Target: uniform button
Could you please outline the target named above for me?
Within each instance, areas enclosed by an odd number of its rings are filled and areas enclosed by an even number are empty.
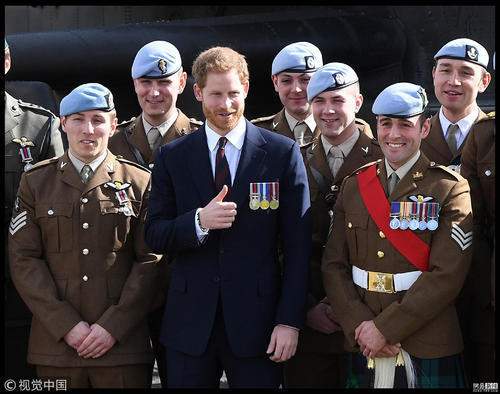
[[[379,234],[380,238],[384,239],[385,238],[386,238],[385,234],[381,231],[379,231]]]
[[[54,214],[53,210],[49,209],[51,210],[48,210],[47,214],[48,212],[48,215],[53,215]]]
[[[383,251],[379,251],[378,250],[377,255],[379,258],[383,258],[385,254],[384,253]]]
[[[149,166],[150,169],[153,169],[154,165],[154,163],[150,163]]]
[[[490,176],[491,175],[491,171],[490,170],[486,170],[485,173],[486,176]]]
[[[338,185],[332,185],[331,187],[331,191],[335,191],[334,192],[339,190],[339,189]]]
[[[88,255],[89,253],[89,249],[85,248],[82,250],[82,254],[84,255]]]
[[[82,226],[83,229],[88,229],[89,228],[89,224],[87,223],[83,223]]]
[[[82,198],[81,201],[84,205],[85,204],[88,202],[88,199],[86,198]]]
[[[214,278],[213,276],[213,281],[216,283],[220,282],[220,277],[216,276]]]
[[[352,224],[350,221],[348,224],[348,228],[352,228]]]
[[[84,275],[82,279],[84,280],[82,281],[86,281],[84,282],[88,281],[88,276],[86,275]]]

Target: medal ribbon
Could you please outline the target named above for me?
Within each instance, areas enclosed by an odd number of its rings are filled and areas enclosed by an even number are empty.
[[[396,249],[416,267],[423,272],[428,271],[430,247],[414,233],[410,231],[406,231],[394,230],[390,228],[387,218],[390,217],[390,207],[384,191],[376,173],[376,166],[374,165],[361,172],[357,176],[359,189],[365,205],[370,215],[378,227],[386,236],[386,237]]]

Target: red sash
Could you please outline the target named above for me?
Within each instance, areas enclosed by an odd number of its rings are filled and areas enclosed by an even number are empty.
[[[376,164],[357,174],[359,188],[365,205],[370,215],[380,229],[395,248],[417,268],[423,272],[428,271],[430,247],[415,234],[411,231],[390,228],[389,224],[390,220],[390,207],[384,191],[376,173]]]

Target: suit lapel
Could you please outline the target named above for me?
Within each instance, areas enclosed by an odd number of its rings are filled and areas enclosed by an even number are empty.
[[[142,114],[133,121],[132,126],[129,126],[129,130],[131,130],[131,134],[128,139],[129,143],[137,149],[146,163],[150,162],[152,158],[152,154],[147,138],[144,128],[142,118]]]
[[[427,150],[432,151],[432,154],[428,156],[439,158],[439,159],[435,161],[439,164],[448,165],[452,159],[452,155],[450,151],[444,136],[439,119],[438,113],[433,116],[431,124],[431,130],[426,139],[423,140],[427,146]]]
[[[57,165],[58,170],[61,172],[61,180],[65,183],[72,187],[78,189],[81,193],[85,189],[86,185],[82,182],[81,178],[76,169],[70,160],[67,151],[64,155],[59,158]]]
[[[267,152],[262,148],[266,143],[258,128],[246,120],[246,131],[245,138],[238,166],[231,193],[231,201],[235,201],[238,207],[243,204],[245,199],[249,197],[249,184],[253,182],[270,181],[270,180],[257,179]]]
[[[183,145],[185,148],[184,157],[193,157],[194,159],[188,161],[188,166],[195,185],[199,193],[200,200],[204,207],[215,195],[215,189],[214,176],[211,169],[210,156],[206,138],[205,125],[203,125],[196,131],[189,135],[192,135],[190,144]]]
[[[327,159],[321,139],[322,138],[318,138],[313,146],[311,150],[312,154],[308,164],[320,173],[326,179],[328,183],[333,183],[333,177]]]

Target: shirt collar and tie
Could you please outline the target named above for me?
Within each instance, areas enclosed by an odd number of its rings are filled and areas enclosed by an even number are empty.
[[[227,140],[224,147],[224,155],[228,163],[231,179],[233,183],[235,177],[246,133],[246,123],[244,118],[242,117],[233,130],[224,136]],[[205,122],[205,128],[212,170],[212,174],[215,176],[217,151],[219,147],[219,140],[222,136],[217,133]]]
[[[150,148],[153,152],[157,148],[161,141],[168,131],[173,124],[174,124],[178,117],[178,110],[176,110],[174,115],[158,126],[154,126],[149,123],[145,118],[143,112],[142,118],[144,130],[146,134]]]
[[[388,196],[392,193],[394,189],[399,182],[410,170],[420,157],[420,150],[405,163],[396,170],[392,169],[386,158],[384,160],[387,174]]]
[[[454,134],[456,143],[455,144],[456,147],[455,152],[459,148],[465,139],[471,128],[474,123],[479,115],[479,109],[476,107],[470,114],[459,120],[454,124],[459,127]],[[439,113],[439,119],[443,135],[448,144],[448,140],[449,128],[453,123],[448,120],[445,116],[443,112],[443,108],[441,106]]]
[[[101,155],[91,162],[90,163],[86,163],[80,160],[75,156],[68,149],[68,155],[69,159],[74,166],[77,171],[82,179],[82,183],[83,182],[87,184],[95,173],[97,169],[106,158],[107,156],[107,150]]]
[[[303,120],[298,120],[291,116],[285,109],[285,117],[292,132],[295,140],[299,145],[303,145],[310,142],[313,137],[313,130],[315,130],[316,126],[312,113]]]

